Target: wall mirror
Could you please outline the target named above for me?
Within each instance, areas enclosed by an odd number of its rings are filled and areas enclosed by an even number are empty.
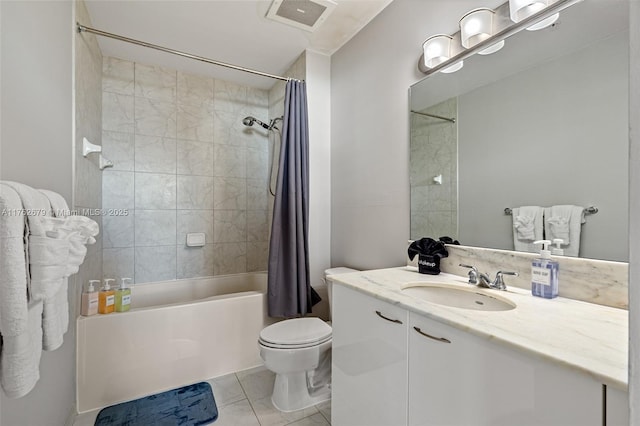
[[[532,205],[546,207],[557,205],[597,206],[598,214],[586,216],[586,222],[581,226],[580,257],[628,262],[628,86],[629,82],[628,1],[585,0],[563,11],[554,26],[538,31],[522,31],[507,39],[503,49],[491,55],[471,57],[465,60],[463,69],[451,74],[436,73],[410,87],[410,136],[411,238],[452,236],[465,245],[514,250],[512,217],[504,209]]]

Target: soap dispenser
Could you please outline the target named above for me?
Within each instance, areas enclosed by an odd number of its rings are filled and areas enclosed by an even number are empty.
[[[98,292],[95,287],[94,283],[100,283],[100,280],[89,280],[89,284],[85,291],[83,291],[81,301],[81,316],[89,316],[94,315],[98,313]]]
[[[533,260],[531,272],[532,294],[535,296],[551,299],[558,296],[558,279],[559,263],[551,259],[551,253],[548,249],[548,245],[552,242],[548,240],[540,240],[533,243],[536,244],[541,244],[542,248],[540,252],[540,257]]]
[[[553,239],[552,242],[555,246],[556,247],[552,247],[551,251],[551,255],[557,256],[561,256],[564,255],[564,251],[561,247],[564,241],[563,239]]]
[[[124,312],[129,311],[131,302],[131,289],[127,286],[127,282],[131,282],[131,278],[121,278],[121,286],[115,292],[115,312]]]
[[[108,314],[114,312],[115,294],[114,290],[111,289],[110,282],[115,281],[115,279],[104,279],[104,285],[99,293],[99,297],[98,312],[101,314]]]

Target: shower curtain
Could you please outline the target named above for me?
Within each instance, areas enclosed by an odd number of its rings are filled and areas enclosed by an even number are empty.
[[[289,318],[302,316],[311,312],[311,307],[321,299],[310,285],[308,252],[309,184],[309,169],[308,146],[309,142],[306,85],[304,81],[289,80],[286,86],[282,138],[269,250],[268,275],[268,316]]]

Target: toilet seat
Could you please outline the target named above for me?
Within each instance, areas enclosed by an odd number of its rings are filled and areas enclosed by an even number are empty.
[[[279,349],[292,349],[312,347],[326,342],[331,339],[332,333],[332,328],[319,318],[311,317],[309,318],[298,318],[282,321],[267,327],[260,332],[259,341],[263,346]]]

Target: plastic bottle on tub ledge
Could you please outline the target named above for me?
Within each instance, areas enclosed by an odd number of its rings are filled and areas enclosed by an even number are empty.
[[[94,283],[100,284],[100,280],[89,280],[89,285],[82,294],[81,307],[81,316],[89,316],[94,315],[98,313],[98,301],[99,297],[98,292]]]
[[[115,312],[125,312],[130,310],[131,302],[131,288],[127,284],[131,282],[131,278],[121,278],[121,285],[115,292]]]
[[[115,291],[111,287],[110,282],[116,281],[114,279],[104,279],[104,284],[102,288],[99,293],[99,297],[98,312],[101,314],[108,314],[114,312],[115,304]]]

